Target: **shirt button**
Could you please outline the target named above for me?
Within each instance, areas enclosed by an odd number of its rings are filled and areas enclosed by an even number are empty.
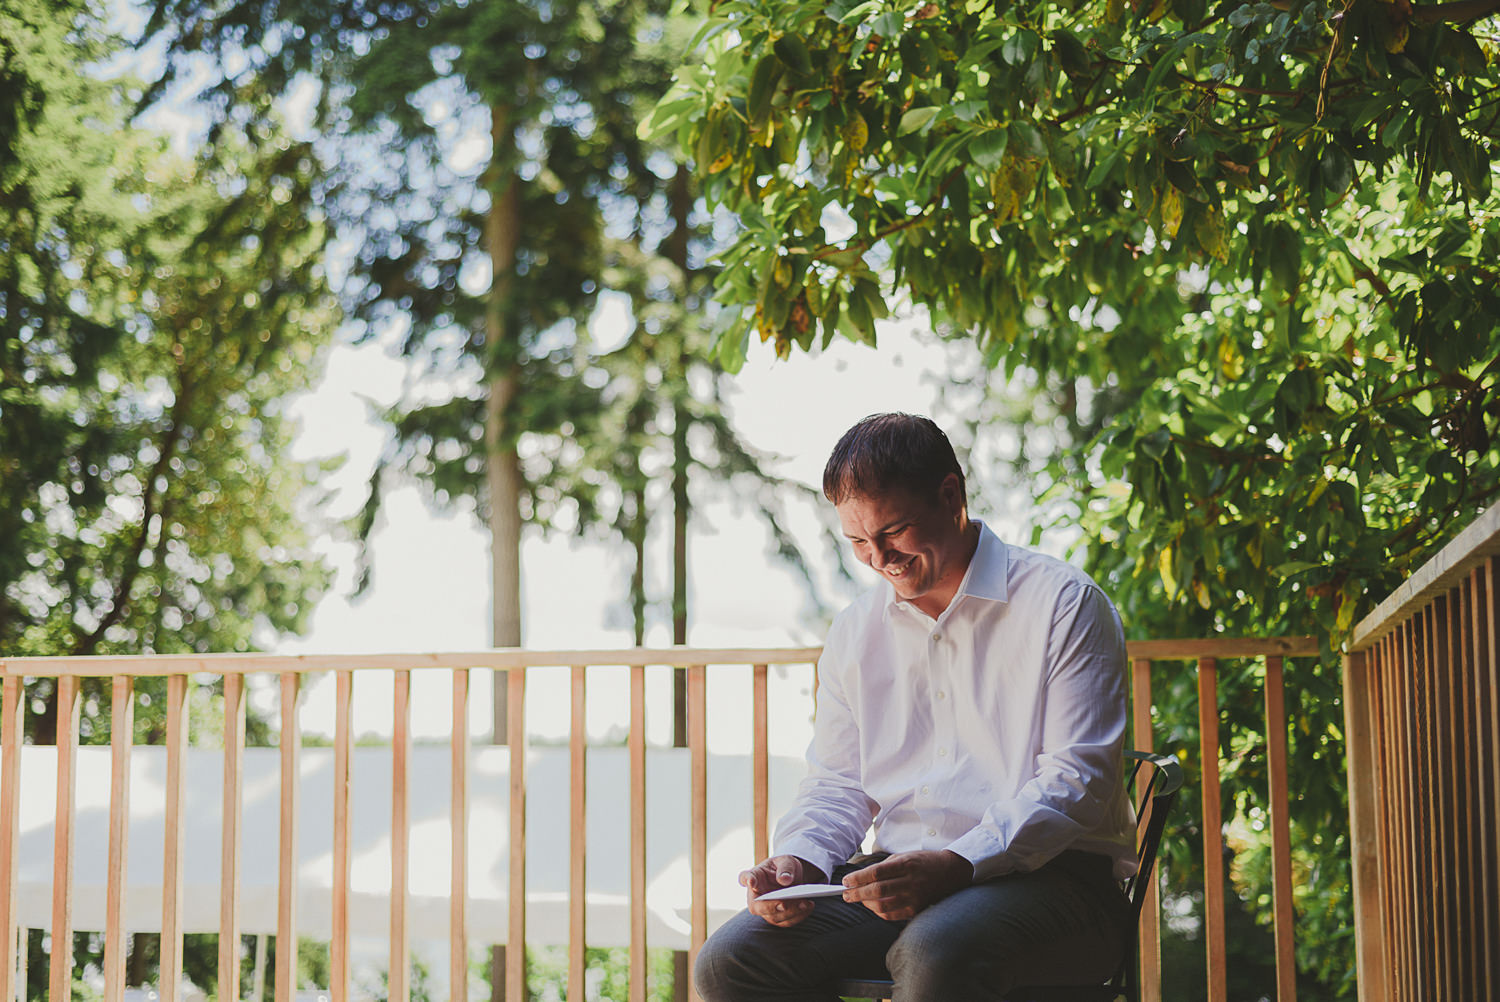
[[[935,829],[928,829],[928,836],[935,837],[937,833],[936,833]]]
[[[940,632],[934,632],[932,635],[932,640],[935,642],[942,640],[942,636]]]
[[[936,694],[936,698],[939,700],[944,700],[946,697],[946,693],[940,690]]]
[[[920,789],[921,794],[925,795],[929,794],[930,790],[928,786],[924,785]]]
[[[941,757],[946,755],[946,749],[941,747],[937,749],[937,754]]]

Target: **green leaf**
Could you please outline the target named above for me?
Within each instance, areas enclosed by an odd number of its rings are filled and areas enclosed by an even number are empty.
[[[794,72],[804,75],[810,74],[813,68],[811,56],[807,47],[801,38],[794,35],[783,34],[772,43],[773,52],[782,63]]]
[[[902,35],[905,29],[905,17],[900,11],[885,11],[874,19],[871,23],[871,30],[876,35],[888,39],[895,39]]]
[[[1108,178],[1120,162],[1123,155],[1123,150],[1118,146],[1092,168],[1084,184],[1089,188],[1096,188]]]
[[[898,127],[898,135],[906,135],[913,132],[920,131],[925,132],[944,109],[930,106],[928,107],[915,107],[908,110],[903,114]]]
[[[980,131],[969,145],[969,153],[976,165],[988,171],[998,170],[1006,151],[1008,136],[1004,129],[993,128]]]

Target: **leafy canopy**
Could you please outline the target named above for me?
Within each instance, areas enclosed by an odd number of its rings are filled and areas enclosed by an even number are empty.
[[[842,335],[871,341],[890,289],[927,308],[941,330],[973,338],[991,364],[1083,388],[1092,460],[1067,470],[1101,495],[1092,521],[1105,543],[1132,543],[1157,587],[1217,611],[1221,628],[1243,611],[1280,607],[1287,581],[1314,589],[1321,631],[1342,635],[1367,587],[1387,585],[1496,491],[1495,255],[1500,245],[1491,175],[1500,81],[1483,33],[1442,20],[1456,9],[1355,2],[1350,4],[1073,3],[777,2],[720,3],[645,130],[673,134],[693,154],[709,200],[734,210],[743,227],[723,257],[720,357],[738,365],[754,331],[783,355]]]

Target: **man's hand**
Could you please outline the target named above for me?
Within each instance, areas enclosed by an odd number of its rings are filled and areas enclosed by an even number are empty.
[[[782,927],[794,925],[806,918],[813,911],[813,900],[792,900],[758,901],[759,895],[783,887],[799,884],[826,882],[826,877],[819,869],[795,856],[783,855],[769,858],[739,875],[739,883],[747,888],[747,902],[749,911],[770,923]]]
[[[949,850],[928,850],[895,854],[882,861],[856,871],[843,878],[846,889],[844,900],[863,904],[883,920],[909,920],[926,907],[973,883],[973,866],[968,860]]]

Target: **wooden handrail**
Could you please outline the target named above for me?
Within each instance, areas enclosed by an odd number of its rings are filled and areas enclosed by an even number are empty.
[[[80,657],[26,657],[0,658],[0,676],[27,677],[107,677],[118,675],[145,677],[198,674],[239,675],[262,673],[285,674],[354,670],[486,669],[508,671],[547,667],[639,666],[708,667],[804,664],[816,661],[822,647],[729,648],[645,647],[608,650],[533,650],[519,647],[472,651],[369,654],[280,655],[262,653]],[[1127,656],[1155,660],[1195,660],[1203,656],[1223,659],[1271,656],[1316,656],[1320,651],[1317,637],[1219,638],[1128,640]]]
[[[1433,598],[1456,588],[1489,558],[1500,556],[1500,504],[1487,510],[1413,574],[1354,627],[1348,646],[1351,651],[1365,651],[1430,603]]]
[[[138,677],[202,674],[220,675],[261,673],[298,674],[344,670],[390,669],[419,671],[426,669],[486,669],[509,671],[546,667],[638,666],[744,665],[754,663],[803,664],[815,661],[822,648],[714,648],[670,647],[605,650],[534,650],[523,648],[499,648],[475,651],[363,654],[277,655],[264,653],[75,657],[24,657],[0,658],[0,676],[41,677],[130,675]]]

